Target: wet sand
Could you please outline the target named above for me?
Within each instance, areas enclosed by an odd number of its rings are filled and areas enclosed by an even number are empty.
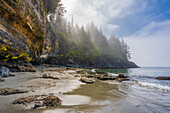
[[[83,85],[82,84],[80,88],[74,90],[74,91],[67,93],[64,94],[69,95],[83,95],[91,98],[91,99],[88,103],[80,105],[71,105],[73,106],[68,105],[64,105],[60,108],[53,109],[49,110],[46,110],[43,112],[42,113],[76,113],[91,113],[99,111],[97,110],[102,110],[103,113],[104,108],[107,106],[117,102],[124,98],[125,94],[124,92],[119,91],[119,85],[113,84],[112,85],[104,82],[102,82],[98,80],[93,84],[89,84]],[[112,109],[110,113],[113,113],[115,110]],[[79,99],[84,99],[82,98],[76,98]],[[115,108],[114,106],[111,108]]]

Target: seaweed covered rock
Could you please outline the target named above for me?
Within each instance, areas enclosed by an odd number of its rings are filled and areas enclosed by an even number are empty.
[[[61,105],[61,101],[58,97],[54,96],[49,96],[45,98],[43,98],[43,106],[47,107],[47,108],[51,107],[55,107]]]
[[[31,107],[31,109],[36,109],[41,107],[43,108],[47,108],[60,106],[62,101],[56,96],[51,95],[47,96],[49,95],[32,95],[34,96],[30,96],[17,99],[13,101],[13,104],[22,104],[26,106],[30,105]]]
[[[0,88],[0,95],[10,95],[14,94],[27,93],[28,91],[23,90],[19,89],[7,88]]]
[[[161,80],[170,80],[170,76],[165,76],[167,77],[156,77],[156,79]]]

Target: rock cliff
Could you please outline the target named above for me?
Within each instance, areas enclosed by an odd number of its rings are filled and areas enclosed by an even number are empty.
[[[0,61],[1,65],[5,64],[30,62],[37,61],[43,53],[44,50],[48,55],[48,52],[51,48],[50,41],[48,41],[50,36],[48,35],[47,34],[47,20],[46,16],[47,14],[46,5],[44,0],[0,0]]]

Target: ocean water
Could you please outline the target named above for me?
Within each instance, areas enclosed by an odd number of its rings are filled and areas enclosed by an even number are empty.
[[[116,108],[116,112],[119,113],[170,113],[170,80],[159,80],[155,79],[155,77],[164,76],[170,76],[170,67],[141,67],[143,68],[123,69],[111,69],[101,70],[107,72],[108,72],[114,75],[117,74],[121,73],[131,76],[129,77],[135,81],[130,81],[119,83],[118,83],[114,81],[109,81],[109,84],[120,84],[119,87],[119,91],[124,93],[126,98],[125,98],[118,102],[118,106]],[[115,103],[114,106],[116,106]],[[121,108],[126,108],[124,109]]]
[[[131,79],[136,80],[139,85],[144,87],[160,90],[167,92],[165,91],[170,91],[170,80],[159,80],[155,79],[156,77],[169,76],[170,76],[170,67],[141,67],[143,68],[139,68],[123,69],[111,69],[101,70],[103,71],[116,74],[122,73],[126,75],[129,75]]]

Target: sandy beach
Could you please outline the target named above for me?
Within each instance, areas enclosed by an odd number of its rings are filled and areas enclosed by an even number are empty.
[[[5,82],[0,82],[0,88],[15,88],[29,91],[28,93],[0,96],[0,102],[1,100],[0,109],[0,113],[58,113],[101,113],[105,112],[110,113],[133,113],[131,112],[140,113],[152,113],[156,111],[157,113],[162,112],[154,108],[158,108],[157,104],[153,104],[157,101],[156,95],[161,95],[156,93],[151,90],[143,91],[147,88],[142,88],[131,81],[127,82],[107,81],[96,80],[93,84],[88,84],[80,82],[80,77],[77,71],[81,71],[85,69],[77,69],[55,68],[37,68],[37,72],[27,72],[13,73],[16,77],[10,77],[5,79]],[[18,98],[31,96],[32,95],[53,95],[59,97],[62,101],[61,106],[49,108],[44,108],[32,109],[32,105],[25,105],[19,104],[13,105],[12,102]],[[42,78],[41,76],[47,73],[58,79]],[[162,107],[168,107],[168,102],[167,105],[162,105]],[[169,93],[163,95],[163,97],[168,95]],[[153,94],[156,97],[152,97]]]
[[[83,83],[80,81],[80,77],[74,77],[79,75],[75,72],[83,69],[79,69],[51,68],[37,68],[38,72],[27,72],[13,73],[16,77],[12,77],[6,78],[5,82],[1,82],[0,84],[0,88],[15,88],[29,91],[28,93],[11,95],[4,96],[0,96],[1,103],[0,106],[0,112],[3,113],[23,113],[23,111],[26,113],[34,112],[37,113],[62,113],[73,112],[75,113],[80,111],[78,110],[81,110],[85,112],[92,112],[104,105],[109,103],[110,102],[106,100],[105,95],[107,95],[106,91],[113,89],[118,90],[117,86],[109,87],[108,88],[109,84],[100,82],[101,81],[97,81],[93,84],[87,84]],[[23,97],[27,97],[33,95],[43,95],[43,94],[47,95],[52,94],[58,97],[62,100],[62,104],[60,107],[48,109],[41,109],[33,110],[32,111],[31,106],[17,105],[13,105],[12,102],[16,99]],[[47,73],[59,78],[60,79],[41,78],[42,73]],[[116,95],[111,99],[113,100],[117,100],[122,96],[120,95]],[[88,107],[91,106],[89,111]]]
[[[28,107],[26,107],[22,105],[13,105],[11,104],[15,99],[32,95],[40,95],[45,94],[47,95],[52,94],[59,97],[62,101],[62,106],[64,105],[68,106],[73,105],[77,105],[88,104],[91,98],[86,96],[80,95],[65,95],[64,93],[70,92],[80,87],[83,83],[79,81],[79,78],[75,78],[72,74],[69,73],[73,73],[76,71],[70,70],[61,72],[51,71],[47,71],[51,69],[38,69],[38,71],[34,73],[30,72],[14,73],[16,77],[6,78],[5,82],[1,82],[0,84],[0,88],[14,88],[26,90],[30,91],[28,93],[11,95],[5,96],[0,96],[1,103],[0,106],[0,111],[1,113],[5,112],[6,113],[19,112],[25,110],[30,109],[28,105]],[[58,77],[60,79],[58,80],[48,79],[40,78],[40,76],[44,73],[49,73]],[[52,69],[56,70],[59,68],[54,68]]]

